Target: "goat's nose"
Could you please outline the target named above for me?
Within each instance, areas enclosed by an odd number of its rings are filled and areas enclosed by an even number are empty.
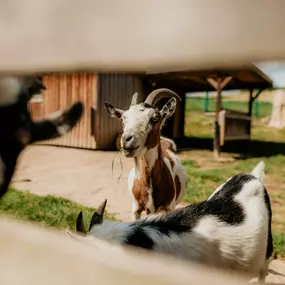
[[[122,141],[126,147],[127,146],[132,145],[134,142],[135,137],[134,136],[132,133],[126,133],[122,135]]]
[[[133,136],[131,135],[123,135],[123,137],[122,137],[124,142],[131,142],[133,140]]]

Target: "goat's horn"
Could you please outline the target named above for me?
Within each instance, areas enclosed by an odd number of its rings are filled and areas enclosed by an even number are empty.
[[[131,102],[131,106],[134,105],[138,104],[137,103],[138,97],[138,93],[137,92],[133,94]]]
[[[96,211],[99,215],[103,215],[104,213],[107,202],[107,199],[105,199],[104,202],[102,202],[98,208],[97,207]]]
[[[180,101],[181,101],[181,98],[176,93],[169,89],[165,88],[160,88],[151,92],[147,97],[145,101],[145,103],[146,103],[152,106],[155,106],[157,102],[164,98],[174,97]]]
[[[76,231],[80,233],[86,233],[85,229],[84,228],[83,218],[83,214],[81,210],[80,213],[78,215],[76,222]]]

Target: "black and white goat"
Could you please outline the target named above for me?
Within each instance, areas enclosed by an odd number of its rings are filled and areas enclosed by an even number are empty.
[[[6,193],[14,172],[19,154],[28,145],[35,142],[55,138],[64,135],[74,127],[81,117],[83,112],[83,107],[82,103],[78,102],[74,104],[69,108],[63,111],[54,113],[49,117],[43,120],[37,121],[33,121],[28,110],[28,102],[31,97],[46,88],[42,82],[41,78],[33,76],[0,76],[0,198]]]
[[[209,266],[232,270],[251,278],[258,276],[259,282],[264,282],[267,274],[269,260],[273,250],[271,230],[271,211],[270,200],[263,183],[264,169],[264,163],[260,162],[254,169],[251,174],[239,174],[230,178],[222,185],[205,201],[172,211],[164,215],[160,214],[155,214],[133,222],[127,222],[103,221],[103,216],[107,200],[102,204],[93,215],[88,232],[85,232],[82,217],[82,212],[78,215],[76,229],[85,235],[125,245],[131,245],[171,255],[180,258],[204,264]]]

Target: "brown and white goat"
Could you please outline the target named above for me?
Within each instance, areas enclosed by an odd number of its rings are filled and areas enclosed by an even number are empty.
[[[129,110],[124,111],[114,107],[105,101],[105,109],[111,117],[120,119],[123,127],[123,133],[121,139],[121,145],[125,156],[134,159],[135,167],[130,171],[128,182],[128,187],[133,199],[132,214],[132,220],[136,220],[140,218],[143,210],[148,214],[159,212],[167,212],[174,209],[183,197],[187,186],[187,175],[181,162],[175,153],[176,151],[176,145],[172,140],[161,137],[161,129],[167,119],[172,116],[176,108],[176,99],[181,100],[177,94],[169,89],[162,88],[155,90],[149,94],[143,103],[138,104],[137,100],[138,94],[133,95]],[[160,100],[167,97],[171,99],[160,110],[155,107],[156,103]]]

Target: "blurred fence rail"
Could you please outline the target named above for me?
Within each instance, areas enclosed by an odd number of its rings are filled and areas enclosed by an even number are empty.
[[[285,19],[284,15],[285,7],[285,0],[217,0],[213,1],[203,0],[147,0],[143,1],[125,0],[118,1],[106,0],[85,0],[77,1],[59,0],[55,1],[47,0],[13,0],[7,1],[1,0],[0,5],[0,72],[24,72],[66,70],[117,70],[150,71],[173,70],[192,67],[190,68],[210,67],[223,65],[244,64],[249,61],[254,61],[285,58],[285,40],[284,33]]]
[[[74,285],[82,284],[127,285],[139,284],[174,285],[186,284],[203,285],[209,284],[216,285],[245,285],[245,283],[216,271],[210,271],[201,267],[169,258],[163,258],[154,254],[126,249],[103,242],[81,243],[67,235],[57,232],[12,220],[2,219],[0,221],[0,264],[1,268],[0,283],[4,285],[45,285],[49,284]]]

